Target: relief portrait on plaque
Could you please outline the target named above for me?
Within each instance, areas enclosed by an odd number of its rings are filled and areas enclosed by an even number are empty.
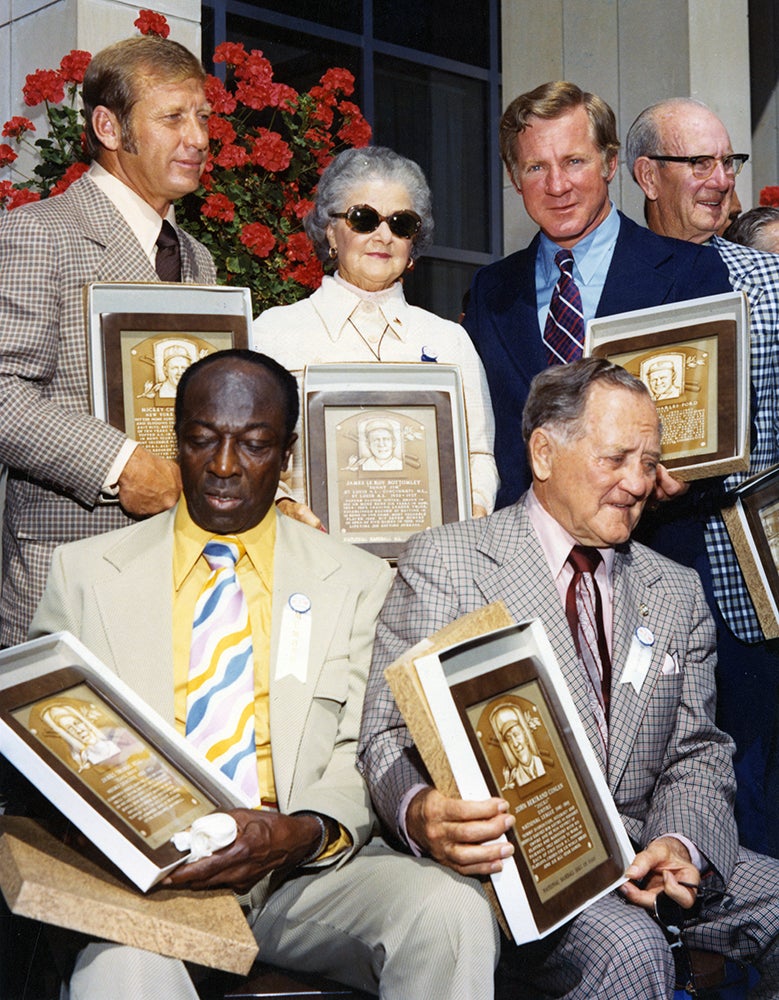
[[[86,685],[81,684],[14,711],[13,716],[28,732],[96,794],[102,806],[120,818],[154,850],[168,841],[173,834],[200,816],[212,811],[213,805],[188,779],[165,761],[163,757]]]
[[[135,439],[150,450],[163,457],[174,458],[176,454],[175,436],[173,431],[175,399],[179,380],[188,367],[196,361],[213,352],[214,347],[200,337],[177,334],[176,336],[151,336],[133,345],[129,352],[130,356],[129,373],[131,381],[131,391],[125,394],[125,406],[131,409],[131,421],[125,425],[133,428]]]
[[[719,448],[717,399],[718,401],[718,346],[716,336],[688,342],[677,342],[662,349],[609,355],[609,360],[620,365],[644,382],[656,404],[662,425],[662,461],[693,458],[715,451]]]
[[[502,703],[493,709],[490,715],[490,724],[500,744],[506,763],[502,770],[504,782],[501,787],[502,791],[526,784],[544,775],[546,772],[535,741],[529,729],[524,713],[516,704]]]
[[[339,533],[343,540],[368,543],[401,542],[411,534],[441,522],[441,491],[435,413],[434,407],[409,407],[394,409],[375,407],[328,407],[325,416],[328,469],[327,487],[330,531]]]

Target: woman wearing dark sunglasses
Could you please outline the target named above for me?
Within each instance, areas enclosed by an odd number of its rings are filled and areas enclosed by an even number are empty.
[[[333,159],[320,178],[314,207],[303,222],[319,256],[332,271],[310,297],[295,304],[267,309],[254,323],[254,348],[272,356],[301,378],[304,365],[337,362],[407,362],[434,361],[461,366],[468,419],[473,514],[478,517],[493,510],[498,481],[493,454],[494,421],[484,370],[463,327],[406,302],[401,279],[432,240],[433,224],[429,187],[420,166],[385,147],[346,150]],[[299,437],[282,489],[287,491],[288,501],[280,504],[285,513],[318,525],[318,518],[305,505],[305,474]]]

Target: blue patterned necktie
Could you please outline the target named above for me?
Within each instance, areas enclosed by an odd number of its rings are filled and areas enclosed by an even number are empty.
[[[229,777],[256,806],[260,804],[257,770],[254,718],[254,667],[251,630],[246,599],[236,573],[236,564],[246,550],[235,536],[213,537],[204,547],[203,554],[211,570],[195,606],[187,690],[186,735],[188,740]]]
[[[561,273],[553,291],[543,337],[547,350],[549,364],[566,364],[582,358],[584,342],[584,322],[581,295],[572,275],[574,260],[571,250],[559,250],[555,256],[555,262]]]

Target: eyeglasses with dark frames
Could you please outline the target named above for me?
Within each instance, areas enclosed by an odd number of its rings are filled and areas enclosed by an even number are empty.
[[[720,162],[727,176],[738,176],[744,165],[749,160],[749,154],[738,154],[734,153],[719,157],[708,155],[681,156],[665,155],[649,155],[647,159],[664,162],[685,163],[689,164],[695,178],[703,180],[711,176]]]
[[[350,207],[344,213],[331,213],[331,217],[344,219],[349,228],[360,234],[369,234],[378,229],[382,222],[386,222],[392,234],[405,239],[411,239],[419,233],[422,223],[420,216],[412,210],[401,210],[386,216],[381,215],[376,209],[368,205],[355,205]]]

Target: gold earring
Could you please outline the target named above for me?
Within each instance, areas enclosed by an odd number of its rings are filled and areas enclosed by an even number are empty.
[[[330,246],[328,251],[328,255],[329,259],[333,261],[337,259],[338,253],[336,246]]]
[[[411,256],[408,260],[406,267],[406,270],[410,272],[414,270],[415,265],[415,261]]]

